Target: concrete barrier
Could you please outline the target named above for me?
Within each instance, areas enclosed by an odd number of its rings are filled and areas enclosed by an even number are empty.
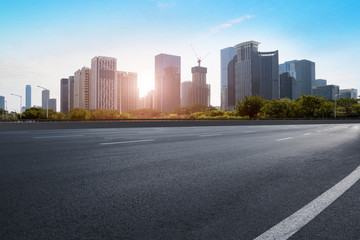
[[[11,131],[34,130],[63,129],[73,129],[96,128],[123,128],[146,127],[179,127],[202,126],[229,126],[252,125],[283,125],[306,124],[347,124],[354,123],[359,124],[360,120],[233,120],[223,121],[210,120],[206,121],[127,121],[105,122],[0,122],[0,131]]]

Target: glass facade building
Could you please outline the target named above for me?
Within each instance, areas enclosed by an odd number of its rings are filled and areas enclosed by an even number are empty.
[[[6,110],[5,109],[5,97],[4,96],[0,96],[0,109]]]
[[[26,85],[26,102],[25,107],[27,108],[31,108],[31,85]]]
[[[281,99],[285,98],[294,99],[294,95],[296,91],[296,81],[294,77],[292,77],[290,73],[286,72],[281,74],[280,75],[280,97]]]
[[[50,95],[50,91],[48,90],[43,90],[42,93],[42,109],[49,109],[49,103]]]
[[[335,85],[325,85],[327,86],[323,86],[315,87],[313,90],[313,95],[315,95],[319,97],[319,98],[324,97],[328,100],[338,100],[339,98],[339,86]]]
[[[180,106],[180,96],[181,74],[181,57],[172,55],[164,54],[160,54],[155,56],[155,108],[159,110],[169,112]]]
[[[237,53],[236,49],[233,47],[227,47],[229,48],[221,49],[220,53],[221,57],[221,109],[223,110],[227,110],[234,107],[234,92],[235,94],[234,83],[235,72],[234,65],[234,60],[233,60]],[[229,70],[229,65],[231,61],[233,61],[231,65],[233,68]],[[229,109],[229,105],[231,106]]]
[[[69,113],[68,112],[69,106],[69,79],[65,78],[62,78],[60,81],[60,111],[65,114]]]
[[[340,98],[350,98],[357,99],[358,97],[358,93],[357,89],[356,89],[350,88],[352,89],[341,89],[340,92]]]

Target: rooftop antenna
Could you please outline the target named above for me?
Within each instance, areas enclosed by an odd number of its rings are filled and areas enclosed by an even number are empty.
[[[210,52],[210,51],[203,57],[198,57],[198,56],[192,44],[190,45],[197,59],[198,65],[200,68],[201,62],[202,61],[208,56],[209,56]]]

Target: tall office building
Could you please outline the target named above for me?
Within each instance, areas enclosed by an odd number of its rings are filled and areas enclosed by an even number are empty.
[[[226,51],[222,52],[228,57],[224,57],[224,62],[228,62],[227,69],[226,71],[224,66],[222,66],[222,81],[228,81],[223,83],[222,84],[223,93],[222,96],[222,109],[229,110],[234,110],[238,100],[242,100],[246,96],[259,95],[269,100],[274,99],[279,99],[279,76],[278,51],[266,52],[259,52],[258,49],[259,42],[253,41],[247,41],[239,44],[235,46],[236,54],[231,60],[231,54],[225,54]],[[231,48],[226,50],[231,52]]]
[[[91,68],[89,90],[90,94],[89,95],[90,104],[89,105],[90,109],[96,109],[117,110],[117,83],[116,79],[117,65],[117,59],[109,57],[97,56],[92,59],[91,64]]]
[[[42,109],[49,109],[49,105],[50,91],[48,90],[43,90],[42,93]]]
[[[74,76],[69,76],[68,89],[68,111],[69,111],[74,108],[74,96],[75,98],[74,93]]]
[[[81,69],[77,70],[74,74],[74,108],[79,108],[89,110],[89,92],[90,72],[90,68],[84,67]]]
[[[192,83],[191,81],[186,81],[181,83],[181,107],[185,107],[190,106],[189,91],[190,87]]]
[[[294,97],[296,90],[296,81],[294,77],[292,77],[290,73],[286,72],[285,72],[281,74],[280,75],[280,97],[281,99],[284,98],[294,99]]]
[[[341,89],[340,92],[340,98],[350,98],[357,99],[358,97],[358,93],[357,89],[356,89],[350,88],[352,89]]]
[[[315,79],[314,83],[313,81],[313,87],[312,85],[313,89],[315,87],[322,86],[326,86],[327,84],[327,80],[323,79]]]
[[[315,63],[308,60],[300,60],[295,63],[296,76],[297,86],[297,92],[295,98],[299,98],[301,94],[308,95],[312,95],[312,86],[315,81]]]
[[[210,85],[206,83],[206,78],[207,68],[203,67],[199,66],[193,67],[192,70],[192,82],[189,88],[188,95],[189,93],[189,104],[190,106],[196,104],[203,104],[207,106],[210,106]]]
[[[291,60],[293,61],[288,61],[284,63],[280,64],[279,65],[279,74],[285,73],[289,73],[291,77],[292,77],[296,79],[296,74],[295,63],[299,60]]]
[[[335,100],[339,99],[339,86],[335,85],[327,85],[325,86],[321,86],[313,88],[313,95],[315,95],[319,97],[319,98],[324,97],[329,100]]]
[[[5,97],[4,96],[0,96],[0,109],[5,110]]]
[[[117,74],[117,87],[118,85],[117,94],[117,103],[118,109],[121,113],[126,111],[129,110],[137,109],[138,108],[139,100],[139,93],[137,81],[137,73],[118,71]]]
[[[308,95],[312,95],[312,88],[315,84],[316,86],[315,75],[315,63],[308,60],[294,60],[292,61],[288,61],[284,63],[279,65],[279,73],[281,74],[285,72],[291,73],[289,74],[296,79],[296,91],[294,95],[293,96],[294,99],[299,98],[301,94]],[[322,81],[318,82],[321,83]]]
[[[26,85],[26,105],[25,103],[26,108],[31,108],[31,85]]]
[[[180,93],[181,71],[181,57],[165,54],[160,54],[155,57],[155,108],[160,110],[169,112],[180,106]]]
[[[48,105],[48,109],[51,110],[55,111],[56,113],[56,99],[54,98],[50,98],[52,99],[49,99]]]
[[[148,109],[153,109],[155,108],[154,103],[155,105],[155,91],[153,90],[151,91],[146,95],[145,100],[145,105],[144,107]]]
[[[230,64],[231,60],[232,61],[234,62],[234,57],[236,57],[237,52],[235,48],[233,47],[227,47],[229,48],[221,49],[220,55],[221,53],[221,109],[224,110],[233,109],[235,105],[234,103],[233,103],[235,99],[234,94],[235,94],[234,83],[234,70],[230,72],[232,73],[229,77],[229,72],[228,70],[230,65],[233,66],[234,63]],[[230,104],[230,109],[229,107]]]
[[[68,112],[69,106],[69,79],[65,78],[62,78],[60,81],[60,112],[61,112],[65,114],[69,113]]]

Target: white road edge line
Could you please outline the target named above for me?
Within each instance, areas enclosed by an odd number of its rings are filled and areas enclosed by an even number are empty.
[[[100,145],[108,145],[121,144],[136,143],[142,142],[146,142],[155,141],[155,139],[148,139],[144,140],[138,140],[130,141],[114,142],[104,143],[100,143]]]
[[[275,141],[281,141],[288,140],[292,139],[292,137],[288,137],[286,138],[278,139]]]
[[[199,137],[206,137],[219,136],[223,134],[209,134],[207,135],[199,135]]]
[[[267,231],[253,240],[261,240],[270,239],[285,240],[289,238],[318,215],[352,186],[360,179],[360,165],[351,173],[341,181],[312,201],[296,212],[273,227]]]
[[[80,137],[85,135],[60,135],[58,136],[41,136],[35,137],[33,138],[38,139],[53,138],[60,138],[75,137]]]
[[[306,133],[302,135],[304,135],[304,136],[312,134],[310,133]]]

